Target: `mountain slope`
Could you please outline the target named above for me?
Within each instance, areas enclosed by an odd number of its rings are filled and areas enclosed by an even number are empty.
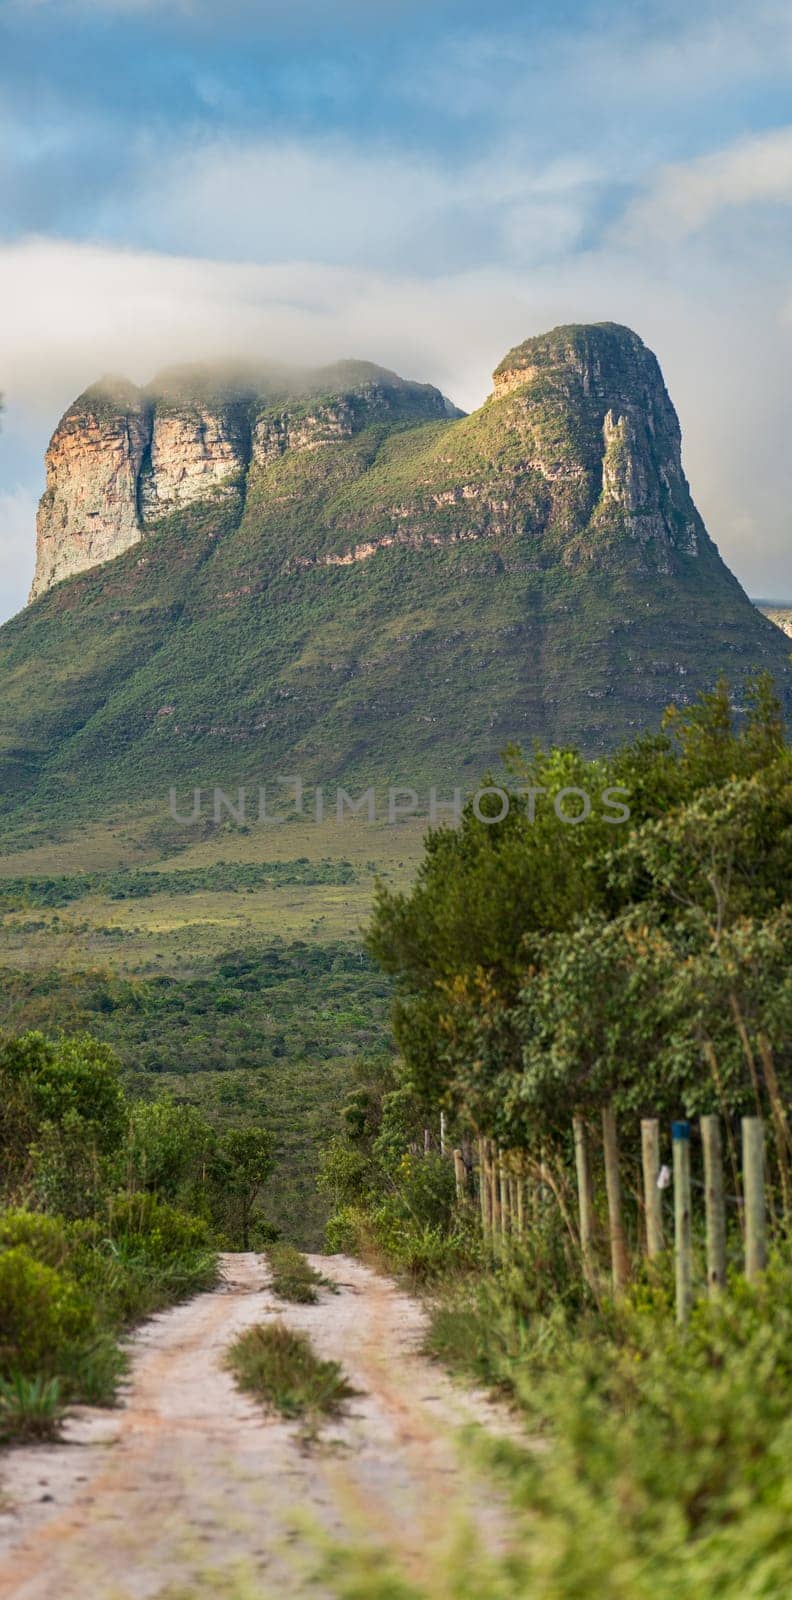
[[[679,425],[654,356],[630,330],[608,324],[558,329],[513,349],[496,370],[494,394],[476,414],[463,418],[437,391],[352,362],[296,381],[279,375],[169,374],[146,392],[105,386],[75,403],[52,439],[49,486],[40,517],[37,601],[0,631],[0,683],[5,711],[0,763],[6,815],[88,816],[132,804],[163,807],[167,787],[252,782],[299,770],[307,782],[451,784],[476,778],[510,740],[572,740],[593,751],[653,722],[671,698],[684,701],[725,671],[737,689],[749,671],[769,667],[788,694],[788,646],[779,630],[755,610],[721,560],[695,508],[681,467]]]

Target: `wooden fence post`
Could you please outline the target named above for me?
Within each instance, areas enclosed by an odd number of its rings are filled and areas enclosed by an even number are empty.
[[[506,1170],[504,1153],[498,1145],[497,1150],[497,1179],[499,1191],[501,1215],[501,1231],[504,1236],[510,1232],[510,1216],[508,1178]]]
[[[524,1153],[520,1152],[516,1186],[517,1233],[520,1239],[524,1238],[525,1228],[525,1162]]]
[[[611,1251],[613,1289],[617,1297],[625,1289],[629,1276],[629,1264],[623,1218],[616,1121],[613,1106],[609,1105],[603,1109],[602,1122]]]
[[[720,1121],[718,1115],[705,1115],[700,1118],[704,1163],[706,1215],[707,1280],[709,1296],[714,1297],[726,1286],[726,1235],[722,1148]]]
[[[491,1216],[487,1181],[486,1158],[486,1144],[484,1138],[479,1138],[477,1144],[479,1197],[482,1231],[485,1241],[491,1233]]]
[[[772,1050],[766,1036],[759,1033],[757,1040],[770,1101],[774,1125],[777,1157],[781,1182],[783,1214],[787,1228],[792,1224],[792,1176],[790,1169],[789,1157],[792,1152],[792,1139],[786,1110],[778,1081]]]
[[[590,1163],[585,1123],[581,1116],[574,1116],[573,1129],[578,1195],[580,1237],[584,1278],[593,1291],[596,1287],[596,1269],[594,1255],[594,1236],[595,1222]]]
[[[692,1301],[691,1181],[690,1160],[690,1125],[686,1120],[672,1123],[674,1186],[676,1306],[676,1320],[681,1325],[685,1325],[689,1319]]]
[[[662,1201],[657,1182],[660,1165],[659,1121],[654,1118],[641,1120],[641,1140],[647,1250],[648,1260],[654,1260],[664,1250],[664,1235],[662,1219]]]
[[[445,1112],[441,1110],[440,1115],[440,1150],[441,1154],[445,1154],[446,1148],[446,1116]]]
[[[487,1140],[488,1160],[488,1177],[491,1199],[492,1232],[494,1237],[500,1237],[502,1230],[502,1218],[496,1157],[496,1147],[493,1140]]]
[[[456,1147],[453,1151],[453,1158],[455,1179],[456,1199],[458,1204],[462,1204],[467,1197],[468,1181],[467,1170],[461,1149]]]
[[[754,1281],[766,1267],[767,1257],[764,1181],[764,1136],[762,1119],[754,1117],[743,1117],[742,1122],[743,1174],[745,1209],[745,1273],[749,1281]]]

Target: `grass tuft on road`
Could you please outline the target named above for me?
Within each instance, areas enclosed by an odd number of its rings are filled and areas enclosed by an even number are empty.
[[[279,1322],[256,1325],[242,1333],[228,1349],[225,1364],[232,1373],[239,1388],[256,1396],[269,1409],[289,1418],[309,1418],[337,1414],[356,1392],[347,1380],[339,1363],[319,1358],[313,1350],[308,1336]]]
[[[331,1282],[313,1268],[303,1253],[290,1244],[279,1242],[268,1246],[266,1252],[271,1272],[271,1286],[277,1297],[296,1303],[311,1304],[317,1301],[319,1287],[335,1287]]]

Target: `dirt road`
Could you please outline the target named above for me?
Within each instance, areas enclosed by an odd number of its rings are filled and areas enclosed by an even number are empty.
[[[288,1306],[272,1297],[263,1261],[251,1253],[224,1256],[222,1285],[152,1320],[133,1338],[130,1382],[124,1405],[115,1411],[80,1409],[68,1423],[63,1444],[13,1450],[0,1462],[0,1600],[137,1600],[172,1594],[316,1595],[311,1582],[322,1537],[383,1545],[398,1552],[411,1576],[419,1576],[448,1547],[461,1523],[472,1519],[487,1547],[502,1548],[508,1523],[491,1487],[476,1481],[454,1434],[467,1421],[509,1432],[509,1422],[480,1395],[465,1394],[417,1352],[423,1314],[418,1304],[385,1279],[347,1258],[310,1258],[339,1285],[340,1293],[323,1290],[317,1306]],[[324,1424],[319,1443],[307,1447],[296,1425],[268,1418],[256,1404],[239,1394],[221,1364],[224,1351],[238,1330],[275,1316],[309,1332],[318,1353],[338,1359],[359,1392],[344,1417]]]

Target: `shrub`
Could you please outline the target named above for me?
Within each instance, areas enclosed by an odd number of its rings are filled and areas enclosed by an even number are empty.
[[[686,1330],[677,1329],[668,1291],[639,1285],[621,1307],[583,1308],[569,1300],[546,1305],[530,1281],[521,1285],[526,1263],[514,1260],[479,1282],[458,1282],[434,1312],[429,1349],[482,1379],[507,1384],[530,1423],[545,1436],[542,1451],[496,1451],[526,1514],[522,1544],[528,1577],[512,1586],[504,1569],[498,1585],[467,1588],[469,1595],[542,1593],[566,1600],[593,1593],[603,1600],[651,1600],[657,1593],[673,1593],[675,1600],[698,1600],[704,1595],[735,1600],[749,1594],[773,1599],[789,1591],[792,1567],[785,1525],[792,1503],[788,1466],[792,1436],[787,1404],[792,1374],[792,1263],[776,1261],[755,1287],[738,1277],[719,1301],[699,1303]]]
[[[0,1213],[0,1252],[22,1245],[39,1262],[47,1266],[59,1269],[63,1268],[67,1262],[73,1247],[66,1225],[61,1218],[40,1213],[18,1210]]]
[[[353,1255],[357,1254],[364,1255],[368,1229],[368,1217],[361,1207],[346,1205],[333,1212],[326,1225],[325,1240],[328,1252]]]
[[[150,1261],[164,1265],[176,1258],[209,1251],[212,1247],[212,1234],[208,1223],[165,1202],[148,1193],[131,1195],[123,1194],[113,1198],[109,1203],[105,1229],[107,1237],[128,1250],[142,1249]]]
[[[408,1153],[403,1155],[397,1167],[395,1186],[387,1201],[388,1208],[397,1216],[423,1227],[434,1230],[447,1229],[451,1223],[455,1205],[455,1183],[453,1166],[449,1160],[436,1152],[418,1156]]]
[[[74,1346],[85,1343],[97,1335],[97,1319],[90,1299],[80,1286],[53,1268],[37,1260],[24,1245],[17,1245],[0,1253],[0,1371],[6,1374],[18,1373],[24,1376],[57,1372],[61,1361],[72,1358]]]

